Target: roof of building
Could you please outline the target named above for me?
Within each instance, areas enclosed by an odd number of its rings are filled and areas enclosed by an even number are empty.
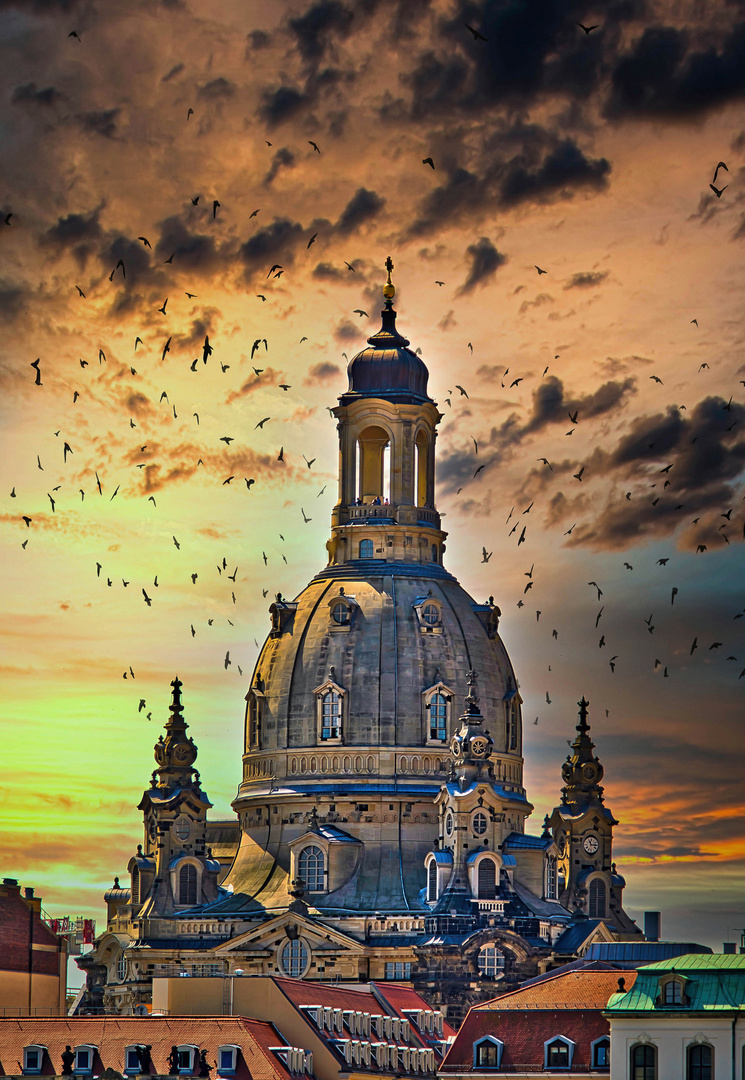
[[[583,945],[603,920],[584,919],[575,922],[566,929],[554,943],[554,951],[558,953],[569,954],[575,953],[579,947]]]
[[[93,1064],[94,1075],[109,1067],[122,1074],[125,1068],[125,1049],[134,1045],[150,1046],[151,1061],[155,1072],[167,1075],[169,1071],[168,1058],[173,1045],[191,1045],[208,1051],[208,1060],[216,1055],[219,1045],[234,1045],[240,1047],[236,1073],[237,1080],[291,1080],[291,1075],[279,1056],[269,1048],[286,1045],[286,1041],[271,1023],[242,1017],[171,1016],[167,1017],[76,1017],[0,1018],[0,1063],[4,1076],[23,1072],[23,1048],[34,1044],[46,1047],[50,1065],[56,1074],[62,1073],[62,1054],[66,1046],[92,1045],[97,1048]]]
[[[634,985],[625,992],[614,994],[607,1007],[610,1012],[617,1013],[654,1011],[662,1013],[679,1012],[682,1008],[687,1012],[737,1011],[745,1008],[745,954],[692,954],[669,959],[639,968]],[[684,999],[681,1005],[664,1003],[659,1001],[659,986],[661,977],[674,972],[685,979]]]
[[[617,971],[586,969],[564,972],[503,995],[473,1007],[472,1011],[497,1011],[523,1009],[604,1009],[612,995],[618,990],[619,976]],[[637,976],[636,972],[624,973],[627,990],[631,988]]]
[[[503,847],[507,847],[515,849],[523,849],[527,848],[536,849],[545,849],[551,846],[554,838],[550,837],[535,836],[516,832],[512,832],[506,838],[503,843]]]
[[[598,942],[590,945],[585,954],[585,961],[600,960],[620,966],[636,967],[688,954],[711,954],[712,950],[707,946],[692,943],[637,941],[639,942]]]

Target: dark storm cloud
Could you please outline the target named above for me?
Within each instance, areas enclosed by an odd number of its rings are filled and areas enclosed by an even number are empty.
[[[318,383],[326,384],[341,375],[341,370],[339,366],[327,361],[317,363],[311,367],[305,380],[305,385],[312,385]]]
[[[162,260],[174,255],[174,267],[190,270],[208,270],[213,268],[220,262],[214,237],[190,232],[179,216],[171,216],[160,223],[160,236],[155,247],[155,255]]]
[[[575,273],[564,287],[565,290],[576,288],[586,288],[593,287],[599,284],[608,276],[608,271],[604,272],[583,272]]]
[[[265,48],[269,43],[271,39],[270,34],[260,29],[256,29],[248,33],[247,38],[248,45],[247,48],[257,50]]]
[[[11,103],[27,103],[45,106],[50,106],[63,97],[54,87],[49,87],[39,90],[34,82],[17,86],[13,91],[11,98]]]
[[[271,261],[280,259],[285,263],[291,264],[293,260],[293,252],[298,243],[302,241],[305,231],[301,225],[286,218],[279,218],[258,232],[240,247],[239,256],[249,271],[271,265]]]
[[[307,61],[317,61],[323,57],[332,38],[336,36],[343,38],[349,34],[355,21],[355,13],[339,0],[320,0],[301,15],[289,19],[288,25],[291,32],[295,37],[296,46],[301,56]]]
[[[197,93],[200,98],[208,100],[218,100],[233,97],[236,91],[236,87],[234,83],[223,77],[217,77],[199,88]]]
[[[22,287],[4,280],[0,279],[0,321],[11,322],[20,312],[24,303],[29,297],[27,291]]]
[[[109,139],[117,138],[117,120],[121,109],[117,107],[111,109],[77,114],[75,118],[84,131]]]
[[[558,194],[563,198],[571,196],[573,188],[587,186],[601,189],[607,185],[606,177],[612,167],[606,158],[588,159],[571,139],[565,139],[561,144],[548,154],[537,169],[526,168],[516,159],[501,185],[501,202],[506,205],[527,201],[539,201]]]
[[[360,187],[344,209],[335,227],[336,231],[342,235],[348,235],[377,215],[385,204],[385,200],[374,191]]]
[[[469,245],[466,250],[466,254],[471,264],[467,279],[459,290],[459,295],[465,294],[480,284],[484,284],[493,277],[499,267],[507,261],[507,257],[499,252],[490,240],[486,237],[481,237],[477,243]]]
[[[98,208],[88,214],[73,213],[59,219],[42,237],[41,243],[60,249],[74,249],[80,245],[99,240],[104,233],[99,220],[100,209]]]
[[[352,342],[360,340],[360,332],[357,326],[352,323],[348,320],[346,320],[337,326],[333,332],[336,339],[342,342]]]
[[[745,93],[745,22],[740,21],[724,32],[718,44],[710,43],[704,48],[691,47],[691,33],[671,26],[647,27],[626,52],[618,57],[611,73],[611,88],[604,113],[612,118],[627,115],[671,116],[696,114],[742,98]]]
[[[272,91],[265,91],[263,95],[263,101],[259,111],[260,115],[268,124],[273,125],[280,123],[290,118],[311,102],[311,97],[296,87],[283,85]]]
[[[288,148],[284,147],[277,150],[274,154],[271,166],[263,180],[264,186],[269,186],[277,176],[281,169],[294,167],[295,163],[295,155]]]
[[[313,277],[320,280],[337,281],[345,281],[350,272],[345,268],[343,271],[326,262],[323,262],[316,265],[312,273]]]

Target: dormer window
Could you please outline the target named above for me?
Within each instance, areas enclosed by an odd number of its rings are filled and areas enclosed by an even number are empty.
[[[305,891],[310,892],[323,892],[325,888],[325,880],[324,876],[325,866],[324,852],[317,845],[310,845],[302,850],[298,858],[298,874],[305,882]]]
[[[194,1045],[181,1045],[177,1047],[177,1066],[179,1074],[189,1074],[193,1073],[195,1056],[197,1049]]]
[[[349,621],[349,612],[347,606],[342,602],[335,602],[331,609],[331,616],[333,621],[338,625],[346,625]]]
[[[685,1002],[685,988],[683,980],[673,977],[660,984],[661,998],[662,1005],[673,1006],[682,1006]]]
[[[473,1049],[474,1053],[473,1062],[475,1069],[500,1069],[502,1051],[504,1045],[502,1041],[492,1036],[488,1036],[474,1043]]]
[[[218,1074],[221,1076],[231,1076],[235,1074],[239,1047],[235,1045],[223,1045],[218,1048],[217,1065],[218,1063]]]
[[[449,688],[441,682],[437,681],[434,685],[426,689],[423,693],[423,709],[424,713],[425,737],[429,743],[446,743],[449,737],[451,706],[453,695]],[[439,672],[435,678],[439,680]]]
[[[47,1048],[38,1044],[24,1047],[23,1070],[24,1074],[28,1074],[33,1075],[41,1072],[44,1055]]]
[[[82,1045],[75,1048],[75,1060],[73,1068],[74,1073],[79,1074],[91,1074],[93,1067],[93,1060],[95,1052],[97,1048],[92,1045]]]
[[[359,606],[354,597],[345,594],[344,588],[340,587],[338,595],[334,596],[329,602],[329,615],[330,623],[329,628],[331,632],[348,631],[352,624],[357,610]]]
[[[557,1036],[544,1044],[545,1052],[545,1068],[548,1070],[567,1070],[571,1067],[575,1043],[573,1041],[563,1036]]]
[[[413,605],[422,633],[428,634],[433,633],[442,633],[442,606],[438,600],[434,598],[430,592],[427,596],[417,598]]]
[[[604,1036],[597,1040],[591,1044],[592,1056],[592,1067],[598,1069],[608,1069],[610,1066],[610,1040],[608,1036]]]

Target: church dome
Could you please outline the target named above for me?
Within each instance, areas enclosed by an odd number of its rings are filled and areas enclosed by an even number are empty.
[[[348,366],[349,387],[346,395],[384,397],[389,400],[404,403],[418,403],[431,400],[427,393],[428,370],[421,358],[409,348],[409,340],[398,332],[395,325],[396,311],[387,306],[381,313],[382,321],[381,330],[367,339],[370,347],[364,349],[354,356]]]

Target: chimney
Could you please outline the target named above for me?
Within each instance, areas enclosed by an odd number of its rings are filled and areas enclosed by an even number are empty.
[[[661,913],[658,911],[644,911],[644,935],[646,940],[650,942],[657,942],[660,940],[661,918]]]
[[[34,887],[24,887],[24,894],[25,898],[30,900],[34,898]]]
[[[737,950],[736,943],[732,942],[724,942],[722,950],[724,954],[736,954]]]

